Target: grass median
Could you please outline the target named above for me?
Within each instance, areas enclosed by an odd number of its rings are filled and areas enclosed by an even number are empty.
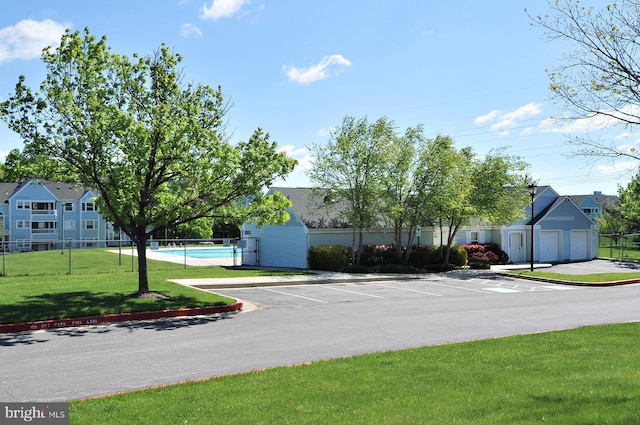
[[[47,251],[11,254],[4,258],[7,275],[0,277],[0,324],[28,322],[42,320],[70,318],[117,313],[124,313],[233,304],[233,299],[185,287],[168,281],[168,279],[195,278],[236,277],[282,274],[283,272],[256,270],[245,270],[215,266],[185,268],[180,264],[148,260],[149,289],[164,296],[160,298],[138,298],[130,296],[137,291],[138,283],[137,269],[132,271],[131,257],[127,256],[120,263],[118,254],[95,248],[72,250],[72,274],[68,274],[68,251],[62,256],[59,251]]]
[[[74,402],[70,406],[70,424],[209,424],[214,423],[237,424],[470,424],[478,425],[523,424],[640,424],[640,352],[638,345],[639,323],[587,327],[571,330],[487,340],[367,355],[312,363],[295,367],[284,367]]]
[[[508,273],[514,275],[523,276],[527,276],[543,278],[578,283],[599,283],[616,282],[640,278],[640,273],[636,272],[614,273],[603,273],[579,275],[578,274],[572,275],[548,272],[540,271],[513,270]]]

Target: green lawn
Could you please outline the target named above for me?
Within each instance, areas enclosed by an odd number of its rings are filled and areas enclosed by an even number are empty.
[[[628,260],[640,260],[640,248],[637,243],[636,244],[632,238],[628,237],[623,241],[621,240],[613,241],[607,236],[600,236],[598,253],[598,257],[605,258],[612,258]]]
[[[232,299],[188,288],[170,282],[166,279],[257,276],[282,273],[259,270],[243,270],[216,266],[208,267],[190,267],[186,269],[180,264],[148,260],[150,290],[168,296],[164,299],[134,298],[130,296],[138,290],[138,270],[131,272],[131,256],[124,256],[120,265],[118,255],[101,249],[78,249],[72,251],[72,274],[68,275],[68,251],[62,256],[59,251],[32,252],[7,255],[4,259],[7,276],[0,277],[0,323],[17,323],[51,319],[80,317],[112,313],[135,312],[231,304]]]
[[[470,424],[478,425],[549,424],[576,424],[619,425],[640,423],[640,346],[638,342],[640,323],[579,328],[573,330],[504,338],[368,355],[273,369],[74,402],[70,406],[70,424],[213,424]]]
[[[581,275],[571,275],[548,272],[540,271],[513,270],[508,272],[514,275],[529,276],[545,278],[580,283],[599,283],[620,281],[632,279],[636,278],[640,278],[640,273],[636,272],[616,273],[605,273]]]

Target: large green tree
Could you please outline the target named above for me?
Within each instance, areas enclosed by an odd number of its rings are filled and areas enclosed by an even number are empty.
[[[638,87],[640,83],[640,22],[639,18],[640,2],[636,0],[621,0],[604,4],[600,9],[585,5],[581,0],[547,0],[548,13],[530,16],[532,24],[542,29],[546,39],[566,42],[569,50],[565,53],[561,64],[549,70],[550,87],[554,97],[566,106],[571,115],[569,119],[587,118],[597,120],[599,125],[624,124],[632,127],[640,123],[640,91]],[[576,146],[575,154],[595,159],[625,157],[640,160],[640,151],[610,139],[570,136],[569,141]]]
[[[433,224],[421,199],[424,189],[420,180],[421,161],[426,139],[422,124],[415,127],[409,127],[402,135],[398,135],[392,139],[386,164],[381,165],[386,168],[382,197],[381,195],[383,220],[394,229],[394,240],[397,247],[406,246],[404,262],[408,263],[417,229],[418,226]],[[397,249],[396,254],[399,260],[402,255],[402,249]],[[403,240],[406,233],[407,239]]]
[[[343,218],[353,225],[353,234],[352,249],[356,252],[354,264],[359,264],[360,255],[365,231],[377,225],[381,218],[380,211],[381,205],[380,198],[383,188],[384,174],[393,140],[395,136],[393,123],[385,117],[370,123],[367,118],[357,119],[348,115],[332,133],[329,142],[324,145],[314,144],[309,147],[313,157],[312,167],[308,172],[309,179],[319,187],[330,190],[335,199],[345,206],[342,212]]]
[[[605,207],[605,213],[598,222],[599,226],[599,231],[610,233],[636,232],[640,230],[640,172],[629,183],[626,187],[619,187],[618,191],[620,200],[619,206],[615,205],[616,204]]]
[[[112,52],[104,37],[97,39],[86,28],[85,33],[66,31],[57,49],[46,49],[41,55],[48,74],[35,94],[25,83],[25,77],[20,77],[13,95],[0,105],[0,114],[9,127],[21,135],[31,151],[64,163],[72,173],[69,177],[93,188],[100,195],[96,201],[102,215],[130,237],[137,247],[139,281],[138,294],[149,293],[146,253],[146,245],[151,234],[206,217],[281,223],[288,218],[285,209],[290,202],[279,194],[264,196],[262,190],[276,179],[286,176],[295,166],[295,161],[278,152],[276,144],[259,128],[247,140],[232,145],[225,135],[225,114],[228,108],[220,87],[216,89],[200,84],[185,84],[179,67],[182,57],[163,45],[151,55],[130,57]]]
[[[47,155],[35,153],[28,148],[21,151],[18,149],[14,149],[9,152],[3,165],[3,173],[2,180],[5,181],[19,182],[31,178],[37,178],[55,181],[66,181],[73,172],[65,164],[52,158]]]
[[[438,225],[440,232],[443,261],[448,264],[450,249],[460,228],[473,222],[506,225],[524,217],[524,207],[527,202],[526,177],[522,174],[528,165],[517,157],[508,155],[501,149],[494,150],[483,156],[477,156],[469,146],[458,150],[449,136],[438,136],[428,142],[421,155],[420,166],[418,167],[417,186],[421,190],[418,196],[426,214]]]

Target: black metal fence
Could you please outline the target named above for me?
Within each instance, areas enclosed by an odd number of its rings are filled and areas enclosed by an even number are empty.
[[[640,260],[640,233],[635,233],[623,234],[616,233],[612,234],[599,234],[599,242],[598,257],[607,258],[633,260]]]
[[[137,248],[130,240],[78,240],[68,239],[63,242],[58,240],[18,241],[0,241],[0,254],[2,263],[0,267],[0,276],[68,274],[78,273],[83,269],[88,269],[97,261],[103,263],[104,271],[137,271]],[[147,245],[147,259],[164,260],[155,264],[155,268],[174,268],[176,263],[183,264],[184,268],[191,265],[242,265],[242,250],[237,239],[233,238],[225,239],[174,239],[150,240]],[[109,252],[98,259],[97,252],[104,253]]]

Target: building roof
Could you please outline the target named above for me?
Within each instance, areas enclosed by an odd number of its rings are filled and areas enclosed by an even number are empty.
[[[21,189],[32,182],[36,182],[47,188],[58,200],[77,201],[87,194],[91,189],[72,183],[48,181],[47,180],[29,179],[19,183],[11,182],[0,182],[0,203],[8,203],[8,200]]]
[[[290,200],[292,204],[291,208],[295,215],[309,228],[343,228],[349,226],[342,213],[345,208],[341,208],[342,202],[333,200],[329,190],[315,188],[299,187],[294,188],[286,187],[274,187],[269,190],[272,192],[279,192]]]
[[[11,197],[20,186],[20,183],[10,183],[0,182],[0,204],[8,203],[9,198]]]
[[[41,181],[41,183],[55,195],[57,199],[61,200],[76,201],[81,199],[85,194],[91,190],[91,189],[84,187],[74,183],[59,182],[47,181]]]

